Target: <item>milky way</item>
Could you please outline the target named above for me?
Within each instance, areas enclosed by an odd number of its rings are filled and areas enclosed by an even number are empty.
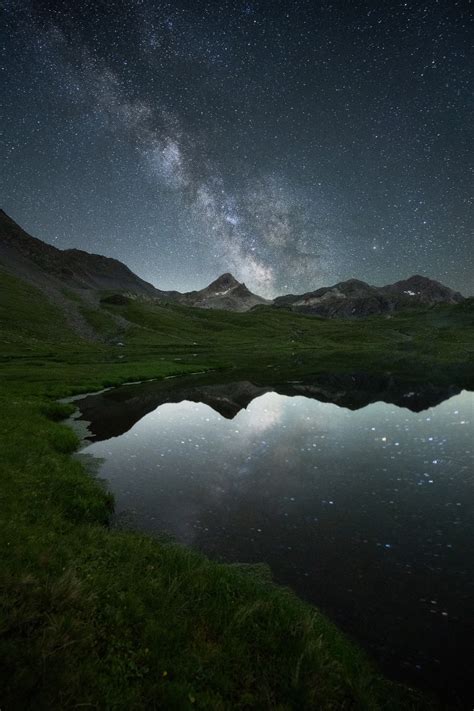
[[[228,270],[254,290],[268,296],[287,291],[300,292],[354,276],[378,285],[419,273],[429,275],[467,293],[473,292],[470,187],[471,95],[469,91],[469,1],[389,2],[201,2],[133,0],[118,2],[45,2],[6,0],[2,16],[2,83],[1,206],[31,233],[62,248],[73,246],[117,257],[162,289],[197,289]]]

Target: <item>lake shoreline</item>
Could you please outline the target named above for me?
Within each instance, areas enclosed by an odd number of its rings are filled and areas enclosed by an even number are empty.
[[[432,385],[372,374],[324,374],[272,385],[267,376],[234,382],[232,371],[211,377],[180,377],[171,384],[156,382],[118,389],[84,399],[79,405],[91,426],[85,454],[100,458],[102,476],[115,496],[118,523],[158,537],[163,530],[177,541],[222,562],[270,563],[275,579],[323,611],[379,661],[385,673],[409,684],[439,687],[466,674],[462,651],[469,636],[458,628],[466,618],[466,606],[459,606],[467,591],[462,582],[471,566],[462,567],[456,554],[468,534],[450,523],[455,508],[445,508],[442,502],[463,501],[450,466],[430,463],[434,455],[448,462],[458,451],[452,437],[465,430],[455,422],[470,419],[465,397],[458,387]],[[447,413],[460,409],[452,425],[440,424],[438,410]],[[427,571],[433,566],[444,568],[443,583]],[[406,459],[408,442],[414,438],[415,453]],[[344,437],[335,441],[337,420],[343,428]],[[453,554],[457,561],[459,589],[452,568]],[[469,443],[456,440],[460,456]],[[436,599],[433,611],[421,599]],[[420,473],[431,469],[434,480]],[[437,498],[442,508],[429,508]],[[437,537],[437,529],[443,529],[443,538]],[[370,633],[364,630],[370,618]],[[364,591],[377,590],[378,596]]]

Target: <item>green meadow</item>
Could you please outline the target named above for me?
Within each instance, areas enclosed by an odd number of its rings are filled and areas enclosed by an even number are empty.
[[[2,558],[0,573],[0,705],[2,709],[338,709],[436,709],[436,704],[417,692],[382,678],[371,660],[316,609],[302,602],[290,591],[274,585],[265,566],[232,566],[213,562],[172,542],[110,527],[113,500],[102,484],[73,455],[79,444],[76,434],[61,421],[75,409],[57,399],[126,382],[217,369],[233,380],[240,373],[263,382],[325,372],[393,373],[402,377],[473,387],[474,302],[357,321],[328,321],[264,307],[242,314],[185,308],[133,299],[113,300],[106,293],[99,307],[89,305],[75,292],[65,293],[98,335],[95,341],[82,341],[70,327],[63,312],[32,287],[0,271],[0,424],[1,468],[0,495]]]

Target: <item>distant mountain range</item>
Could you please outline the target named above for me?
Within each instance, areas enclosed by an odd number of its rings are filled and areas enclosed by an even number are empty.
[[[329,318],[352,318],[387,313],[415,306],[429,306],[439,303],[459,303],[465,299],[461,294],[431,279],[419,275],[415,275],[407,279],[382,287],[376,287],[355,279],[351,279],[337,284],[300,295],[287,295],[274,299],[273,307],[290,309],[297,312]]]
[[[163,291],[144,281],[118,260],[75,249],[61,250],[29,235],[4,212],[0,209],[0,264],[8,271],[26,280],[58,300],[64,299],[64,289],[72,290],[92,303],[96,303],[106,291],[106,297],[122,299],[139,297],[160,302],[171,302],[198,308],[227,310],[241,312],[264,306],[328,318],[357,318],[379,314],[386,314],[415,306],[431,306],[438,303],[459,303],[465,299],[461,294],[438,282],[419,275],[382,287],[376,287],[359,280],[352,279],[298,295],[283,295],[271,301],[252,293],[244,284],[239,282],[229,273],[225,273],[204,289],[183,293],[175,291]]]

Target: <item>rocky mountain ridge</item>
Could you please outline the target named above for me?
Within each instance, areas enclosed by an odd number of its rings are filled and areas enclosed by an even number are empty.
[[[161,302],[173,302],[194,307],[220,309],[235,311],[246,311],[258,305],[271,304],[268,300],[254,294],[244,284],[239,282],[229,273],[223,274],[208,286],[201,290],[184,293],[160,290],[136,275],[124,264],[118,260],[77,249],[61,250],[28,234],[2,210],[0,210],[0,264],[9,271],[33,284],[51,295],[53,291],[60,292],[65,287],[77,291],[86,300],[98,302],[100,292],[118,292],[132,297],[140,297]]]
[[[274,299],[273,307],[289,309],[295,312],[329,318],[354,318],[375,315],[386,314],[406,308],[430,306],[440,303],[458,304],[465,299],[461,294],[436,281],[420,275],[415,275],[407,279],[381,287],[372,286],[360,280],[352,279],[299,295],[287,295]]]
[[[247,311],[258,305],[270,305],[272,302],[251,292],[244,283],[239,283],[231,273],[224,273],[205,288],[201,290],[186,293],[179,297],[180,302],[194,307],[220,309],[234,311]]]
[[[142,298],[163,303],[171,302],[193,307],[241,312],[264,306],[287,309],[299,313],[329,318],[357,318],[380,314],[386,314],[415,306],[431,306],[438,303],[459,303],[465,299],[461,294],[438,282],[419,275],[381,287],[372,286],[360,280],[352,279],[298,295],[283,295],[271,301],[253,293],[230,273],[223,274],[205,288],[185,293],[161,290],[137,276],[123,263],[115,259],[76,249],[61,250],[28,234],[4,212],[0,209],[0,264],[10,272],[28,281],[60,301],[64,298],[64,289],[75,290],[84,300],[97,305],[104,292],[121,295],[120,298]]]
[[[36,281],[39,274],[47,274],[50,281],[66,283],[68,287],[84,290],[110,290],[131,291],[132,293],[155,297],[163,293],[136,275],[123,263],[115,259],[77,249],[61,250],[28,234],[2,210],[0,210],[0,263],[11,271],[27,277],[29,281]]]

